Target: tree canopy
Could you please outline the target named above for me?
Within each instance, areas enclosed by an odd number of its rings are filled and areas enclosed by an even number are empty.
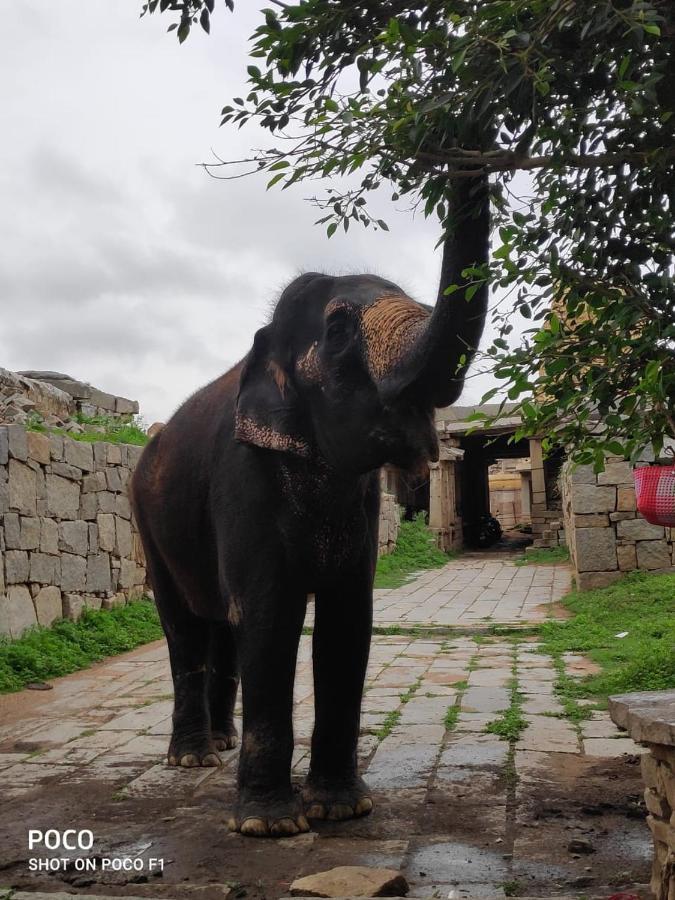
[[[571,448],[579,461],[600,463],[606,451],[634,457],[650,442],[659,453],[665,436],[675,437],[675,319],[673,206],[675,197],[675,5],[669,0],[495,0],[489,2],[384,0],[275,2],[262,12],[249,52],[248,96],[231,100],[222,110],[222,124],[232,127],[255,121],[270,133],[269,144],[244,160],[224,161],[218,175],[268,172],[270,188],[308,180],[324,189],[316,199],[329,235],[352,224],[386,229],[369,211],[370,193],[390,184],[394,202],[403,197],[452,233],[451,185],[454,179],[490,175],[495,245],[489,265],[465,273],[471,283],[461,286],[467,302],[486,279],[504,296],[493,312],[499,335],[484,355],[500,384],[484,400],[501,392],[521,407],[524,434],[542,434]],[[181,42],[198,23],[207,31],[216,0],[149,0],[143,12],[166,11]],[[510,338],[517,316],[528,320],[523,339]],[[529,172],[524,196],[516,196],[514,175]]]

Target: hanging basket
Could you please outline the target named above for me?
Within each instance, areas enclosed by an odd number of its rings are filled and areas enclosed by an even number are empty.
[[[656,465],[642,467],[634,470],[634,477],[637,507],[640,514],[651,524],[675,527],[675,465]]]

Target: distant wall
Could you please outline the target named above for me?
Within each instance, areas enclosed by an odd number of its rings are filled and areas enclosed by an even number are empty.
[[[621,459],[608,458],[603,472],[595,474],[591,465],[574,467],[566,463],[562,475],[563,505],[566,538],[579,589],[589,589],[605,586],[615,581],[624,573],[634,570],[661,572],[675,572],[675,529],[650,524],[637,512],[632,466]]]
[[[93,443],[79,442],[64,436],[27,431],[20,424],[0,425],[0,634],[16,637],[30,625],[49,625],[57,618],[77,619],[85,608],[111,608],[141,595],[146,588],[146,571],[141,542],[131,516],[126,486],[141,454],[142,447],[101,442]]]

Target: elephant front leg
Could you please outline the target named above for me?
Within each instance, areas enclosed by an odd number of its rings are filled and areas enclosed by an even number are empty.
[[[340,820],[367,815],[374,808],[369,790],[357,769],[357,749],[360,720],[360,709],[369,651],[372,620],[372,592],[370,575],[317,593],[313,646],[313,660],[315,699],[315,725],[313,734],[310,771],[303,789],[303,799],[307,818]]]
[[[242,741],[238,775],[238,801],[235,813],[229,824],[230,829],[249,836],[287,836],[310,830],[302,810],[300,798],[294,794],[291,782],[291,765],[293,749],[292,715],[293,687],[299,639],[305,612],[306,598],[300,594],[281,593],[267,598],[255,598],[243,606],[242,621],[238,628],[243,714]]]

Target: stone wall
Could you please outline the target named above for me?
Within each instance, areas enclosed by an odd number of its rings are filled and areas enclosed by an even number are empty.
[[[0,425],[0,633],[14,637],[33,624],[48,625],[58,618],[77,619],[84,608],[109,608],[141,595],[146,587],[146,571],[140,539],[132,521],[126,487],[143,448],[119,444],[79,442],[65,436],[27,431],[19,424]]]
[[[394,495],[383,490],[382,489],[380,499],[380,513],[378,539],[378,555],[383,555],[392,552],[395,548],[400,527],[400,511]]]
[[[652,834],[654,848],[650,889],[657,900],[674,900],[675,896],[675,690],[637,693],[609,698],[610,715],[616,724],[629,731],[632,738],[646,747],[648,751],[642,755],[641,769],[645,787],[644,798],[648,813],[647,822]]]
[[[608,458],[603,472],[595,474],[591,465],[574,467],[567,463],[562,472],[563,505],[566,539],[575,571],[578,588],[582,590],[605,586],[619,579],[622,574],[636,569],[657,572],[675,572],[675,529],[649,524],[636,510],[636,500],[631,465],[621,459]]]

